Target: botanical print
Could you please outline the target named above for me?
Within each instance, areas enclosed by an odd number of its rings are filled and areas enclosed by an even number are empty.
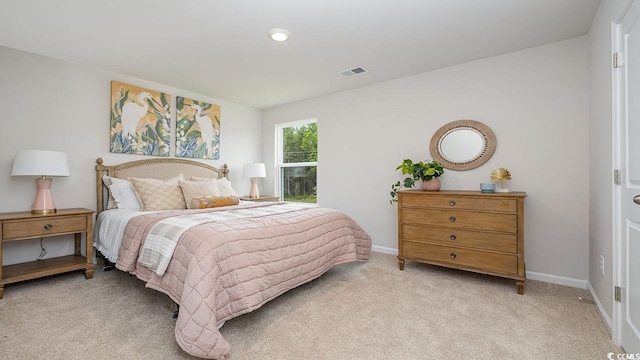
[[[171,102],[170,95],[118,82],[111,81],[111,111],[110,134],[110,152],[148,155],[169,156],[170,148]]]
[[[220,106],[212,105],[207,103],[177,96],[177,107],[176,142],[176,156],[194,158],[219,159],[220,155]]]

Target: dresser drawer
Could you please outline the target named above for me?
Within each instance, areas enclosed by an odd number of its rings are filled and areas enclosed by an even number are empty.
[[[507,274],[517,274],[518,270],[517,265],[517,255],[502,254],[443,246],[405,241],[403,244],[403,253],[405,257],[412,258],[444,265],[448,265],[457,268],[464,267]]]
[[[68,217],[44,218],[35,220],[23,221],[10,221],[4,222],[2,230],[3,240],[22,239],[61,234],[80,232],[86,231],[87,227],[86,216],[70,216]]]
[[[401,194],[401,206],[414,207],[422,207],[446,209],[475,210],[505,212],[517,212],[517,201],[513,199],[502,199],[482,198],[466,197],[444,196],[425,196],[418,194]]]
[[[407,241],[436,244],[448,246],[460,246],[487,250],[491,250],[516,254],[517,252],[517,234],[495,233],[483,232],[459,229],[455,229],[439,227],[431,227],[407,224],[402,224],[403,238]]]
[[[437,226],[443,226],[459,228],[517,233],[518,218],[516,214],[501,214],[481,212],[463,211],[451,211],[428,209],[411,209],[411,211],[406,211],[403,207],[402,220],[402,224],[409,224]]]

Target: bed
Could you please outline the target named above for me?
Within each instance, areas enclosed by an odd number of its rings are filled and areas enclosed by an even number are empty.
[[[223,359],[229,354],[231,347],[218,330],[225,321],[254,310],[283,293],[320,276],[333,266],[342,263],[368,260],[371,248],[371,239],[355,221],[340,211],[313,206],[278,202],[245,202],[233,199],[235,194],[227,179],[228,169],[226,165],[221,168],[183,159],[151,159],[106,166],[99,157],[96,162],[97,216],[93,246],[119,269],[134,274],[151,288],[166,294],[180,306],[175,328],[175,338],[182,349],[192,355],[203,358]],[[158,201],[175,191],[176,180],[181,188],[186,209],[162,209],[169,200]],[[196,196],[191,187],[202,189],[204,182],[218,186],[217,195]],[[139,202],[131,201],[130,187]]]

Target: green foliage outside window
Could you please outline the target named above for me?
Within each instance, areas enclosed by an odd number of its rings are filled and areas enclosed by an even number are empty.
[[[301,126],[293,127],[288,127],[283,129],[283,163],[292,163],[317,162],[317,123],[312,123]],[[282,167],[283,195],[284,201],[316,203],[317,170],[317,166],[299,166],[295,167]]]
[[[283,163],[309,162],[317,162],[317,123],[312,123],[303,126],[293,127],[288,127],[283,129]]]

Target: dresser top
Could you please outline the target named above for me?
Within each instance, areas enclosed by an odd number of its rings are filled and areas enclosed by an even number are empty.
[[[44,214],[33,214],[29,211],[20,212],[0,213],[0,221],[9,220],[31,219],[53,217],[59,216],[76,215],[85,215],[94,213],[94,211],[89,209],[81,208],[70,208],[68,209],[57,209],[56,213]]]
[[[400,194],[405,193],[409,193],[414,195],[423,196],[477,196],[482,197],[523,198],[527,196],[526,192],[517,191],[507,192],[501,192],[485,193],[478,190],[451,190],[429,191],[415,189],[409,190],[402,190],[397,192]]]

